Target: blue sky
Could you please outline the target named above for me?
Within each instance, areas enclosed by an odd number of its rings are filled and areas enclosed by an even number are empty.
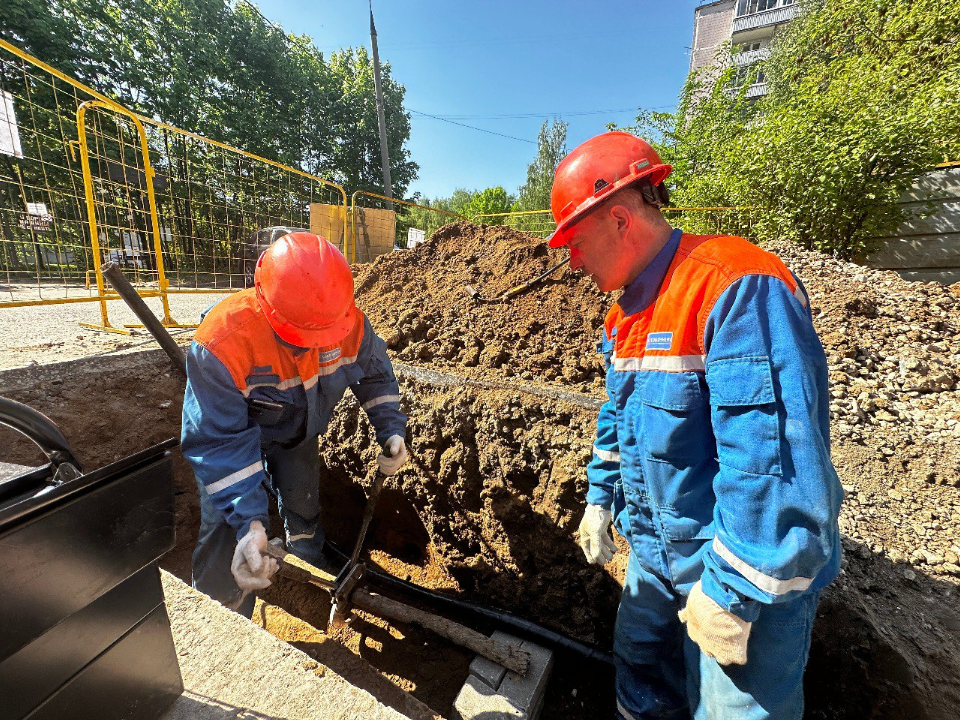
[[[638,107],[672,109],[688,70],[695,0],[486,0],[471,2],[452,0],[374,0],[380,57],[391,64],[394,77],[406,87],[405,105],[413,117],[409,149],[420,166],[419,178],[410,188],[427,197],[448,196],[457,186],[475,190],[500,184],[512,193],[525,181],[526,169],[535,154],[537,133],[544,120],[557,116],[569,123],[568,149],[604,130],[607,123],[630,124]],[[338,48],[370,44],[367,0],[261,0],[257,3],[265,16],[288,31],[310,36],[325,55]],[[424,113],[520,139],[510,139],[417,114]]]

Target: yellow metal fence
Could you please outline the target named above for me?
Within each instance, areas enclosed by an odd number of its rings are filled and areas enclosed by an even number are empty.
[[[662,210],[665,217],[673,226],[694,234],[733,234],[753,238],[754,208],[742,207],[667,207]],[[556,226],[551,210],[539,210],[492,214],[481,214],[471,218],[474,222],[488,224],[504,225],[544,237],[553,232]]]
[[[143,296],[161,296],[165,324],[176,324],[169,310],[168,295],[175,292],[227,292],[244,287],[261,248],[253,242],[257,230],[272,226],[310,228],[311,206],[325,208],[341,231],[326,234],[348,254],[347,197],[342,187],[324,179],[134,113],[0,39],[0,307],[69,302],[100,301],[103,328],[110,329],[106,300],[117,297],[103,282],[99,266],[110,261],[118,263]]]

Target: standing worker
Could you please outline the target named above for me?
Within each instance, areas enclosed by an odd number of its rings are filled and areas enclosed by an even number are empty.
[[[203,318],[188,354],[181,448],[195,473],[200,494],[201,526],[193,560],[193,586],[249,618],[256,600],[251,591],[268,587],[277,564],[259,553],[266,547],[269,503],[265,483],[269,482],[277,495],[288,551],[312,564],[321,564],[324,533],[320,525],[318,436],[326,430],[334,408],[349,386],[371,421],[383,451],[377,461],[385,475],[394,475],[406,461],[405,432],[406,418],[399,406],[399,388],[384,345],[354,301],[350,267],[336,247],[317,235],[298,231],[279,238],[262,253],[256,265],[254,286],[220,301]]]
[[[588,466],[587,505],[580,528],[580,543],[589,563],[607,564],[617,550],[608,530],[613,520],[631,548],[615,630],[617,718],[631,720],[651,718],[800,719],[803,711],[803,677],[820,590],[836,577],[840,563],[838,516],[843,492],[830,458],[826,361],[802,286],[778,258],[737,236],[692,236],[670,226],[659,210],[668,198],[663,182],[671,170],[647,143],[627,133],[611,132],[587,140],[558,164],[550,201],[557,227],[548,244],[570,247],[570,268],[590,274],[601,291],[624,290],[606,318],[600,347],[606,364],[608,400],[600,410],[593,458]]]

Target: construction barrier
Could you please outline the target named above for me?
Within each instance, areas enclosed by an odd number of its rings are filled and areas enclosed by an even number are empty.
[[[77,146],[76,111],[81,104],[97,97],[52,68],[43,68],[16,48],[0,39],[0,305],[31,304],[35,302],[92,300],[95,293],[85,287],[86,272],[94,267],[92,246],[88,234],[83,176]]]
[[[663,212],[666,219],[675,227],[680,227],[686,232],[698,234],[732,234],[752,238],[753,218],[753,208],[745,207],[664,207]],[[551,210],[541,210],[475,215],[472,219],[475,223],[503,225],[545,237],[554,231],[556,226]]]
[[[137,114],[0,39],[0,279],[3,283],[0,307],[94,301],[101,304],[101,329],[114,330],[109,321],[106,301],[118,297],[103,281],[100,264],[110,261],[118,263],[142,296],[162,298],[164,324],[177,325],[170,313],[168,298],[174,292],[231,292],[247,285],[261,248],[254,240],[258,230],[273,226],[308,228],[321,233],[350,255],[346,192],[338,184]]]
[[[515,229],[532,233],[544,237],[552,233],[556,226],[551,210],[536,210],[534,211],[521,211],[513,212],[475,215],[471,220],[479,224],[496,225],[504,225]]]
[[[364,191],[355,191],[351,197],[350,212],[350,232],[353,254],[347,258],[352,262],[368,262],[380,255],[398,248],[411,248],[420,242],[427,241],[439,227],[456,220],[467,220],[464,216],[442,209]]]

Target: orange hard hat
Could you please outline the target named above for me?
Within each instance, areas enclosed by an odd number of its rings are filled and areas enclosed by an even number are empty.
[[[254,277],[255,290],[261,309],[276,333],[282,340],[299,347],[324,347],[337,344],[353,329],[357,312],[354,300],[354,285],[349,265],[337,248],[320,236],[304,232],[295,232],[280,237],[261,254],[256,266]]]
[[[557,167],[551,194],[551,209],[557,225],[554,233],[548,238],[550,247],[561,247],[569,242],[568,230],[592,208],[607,198],[614,192],[645,178],[654,186],[660,185],[672,170],[672,166],[663,162],[655,150],[646,142],[626,132],[615,131],[601,134],[584,142],[567,155]]]

